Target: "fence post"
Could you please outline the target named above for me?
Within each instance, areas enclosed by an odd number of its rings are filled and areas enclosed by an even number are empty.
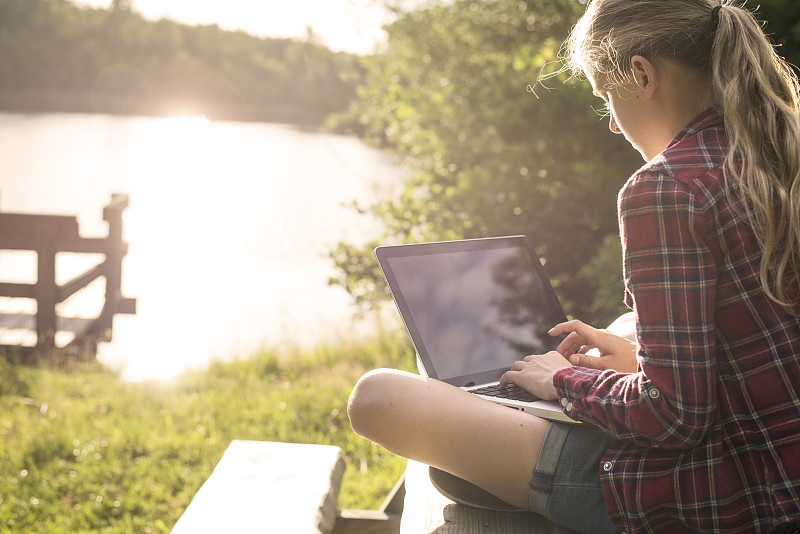
[[[56,251],[54,235],[47,235],[43,242],[39,244],[36,250],[37,254],[37,282],[35,288],[37,307],[37,318],[36,322],[37,336],[37,348],[47,352],[55,350],[56,314],[55,308],[58,292],[55,268]]]
[[[108,234],[107,238],[108,246],[106,253],[106,303],[102,312],[101,326],[104,337],[112,327],[113,316],[120,308],[122,300],[121,286],[122,272],[122,260],[126,254],[126,244],[123,240],[122,214],[129,202],[127,195],[117,194],[112,194],[111,202],[103,210],[103,218],[108,224]]]

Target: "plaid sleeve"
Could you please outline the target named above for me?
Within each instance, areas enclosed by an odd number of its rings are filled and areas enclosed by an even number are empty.
[[[707,210],[697,192],[666,174],[643,171],[633,177],[620,192],[619,203],[620,227],[623,245],[625,285],[637,321],[637,349],[640,362],[639,372],[630,374],[574,368],[560,371],[553,379],[564,407],[573,418],[591,423],[619,438],[649,447],[678,448],[693,447],[704,439],[716,415],[716,385],[713,362],[715,344],[713,316],[716,280],[716,266],[705,240]]]

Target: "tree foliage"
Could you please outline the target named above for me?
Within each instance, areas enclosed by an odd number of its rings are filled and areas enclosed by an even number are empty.
[[[189,26],[168,20],[150,21],[136,13],[129,0],[116,0],[109,9],[81,8],[62,0],[0,0],[0,109],[41,111],[52,110],[158,114],[169,113],[203,113],[212,118],[318,123],[328,114],[345,109],[354,96],[362,71],[358,58],[346,53],[335,53],[313,42],[284,39],[263,39],[240,32],[225,31],[215,26]]]
[[[592,109],[594,102],[588,84],[559,74],[538,85],[540,75],[560,69],[557,57],[562,42],[584,7],[574,0],[531,1],[457,0],[408,13],[387,28],[389,39],[386,53],[369,59],[367,79],[351,112],[352,127],[372,142],[384,144],[400,155],[411,172],[403,190],[396,196],[362,209],[372,212],[387,225],[381,242],[407,242],[524,234],[532,240],[569,313],[591,320],[606,320],[621,311],[622,291],[619,255],[609,259],[601,246],[605,235],[616,233],[615,199],[620,185],[642,161],[623,139],[608,132],[607,121]],[[369,249],[377,243],[361,248],[343,242],[332,254],[339,274],[332,282],[342,284],[364,305],[385,294],[385,287]],[[593,297],[600,287],[612,285],[617,299],[598,305]]]
[[[384,237],[364,248],[342,242],[331,255],[339,270],[331,282],[343,285],[364,307],[388,294],[370,249],[379,242],[411,242],[526,233],[533,241],[569,313],[602,325],[622,310],[621,254],[615,212],[616,192],[641,160],[620,136],[609,135],[605,122],[593,110],[589,84],[560,75],[549,79],[546,86],[535,84],[541,74],[559,70],[558,49],[585,7],[585,1],[418,0],[415,9],[403,11],[404,0],[384,0],[400,18],[388,27],[389,41],[386,53],[370,60],[365,84],[359,90],[359,99],[349,112],[350,128],[374,143],[382,144],[401,156],[411,173],[399,195],[362,209],[376,215],[386,226]],[[800,4],[793,0],[762,0],[757,13],[782,54],[793,64],[800,62]],[[529,83],[536,95],[525,90]]]
[[[797,69],[800,64],[800,3],[795,0],[762,0],[750,7],[755,8],[757,17],[764,22],[764,30],[777,47],[778,53]]]

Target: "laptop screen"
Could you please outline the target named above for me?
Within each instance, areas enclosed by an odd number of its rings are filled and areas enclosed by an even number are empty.
[[[376,248],[376,254],[427,375],[460,386],[494,381],[516,361],[530,354],[541,354],[554,349],[560,340],[546,334],[551,327],[566,319],[539,261],[524,236],[383,247]]]

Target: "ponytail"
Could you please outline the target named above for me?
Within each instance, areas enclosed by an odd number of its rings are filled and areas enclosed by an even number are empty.
[[[800,267],[800,90],[795,72],[776,54],[751,12],[727,4],[721,9],[711,55],[711,85],[716,102],[722,107],[729,144],[729,152],[725,165],[726,176],[743,202],[745,215],[749,218],[763,249],[760,274],[761,283],[770,299],[796,313],[800,313],[797,290]]]
[[[605,77],[611,85],[623,85],[631,80],[630,61],[634,55],[670,57],[708,74],[715,104],[721,108],[730,149],[723,166],[729,194],[736,197],[763,250],[760,269],[761,284],[768,297],[794,314],[800,315],[800,87],[794,71],[774,50],[752,13],[728,0],[592,0],[566,43],[567,66],[576,76],[585,71]]]

